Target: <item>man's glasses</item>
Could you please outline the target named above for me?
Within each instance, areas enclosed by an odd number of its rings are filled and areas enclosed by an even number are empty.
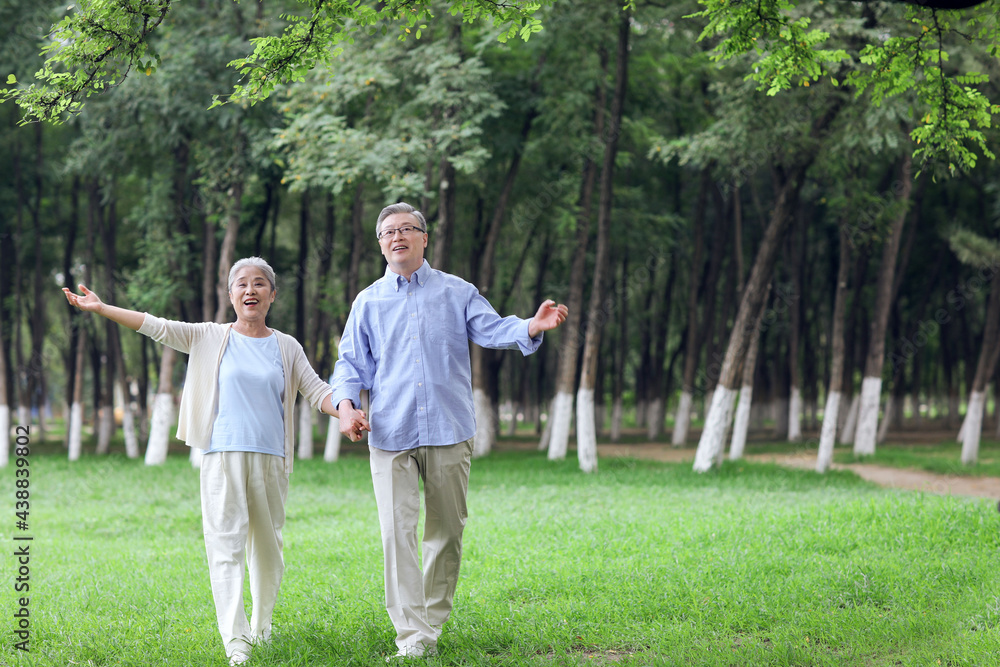
[[[382,230],[377,236],[378,241],[394,236],[397,232],[404,236],[408,236],[414,232],[425,233],[425,230],[414,226],[404,226],[399,228]]]

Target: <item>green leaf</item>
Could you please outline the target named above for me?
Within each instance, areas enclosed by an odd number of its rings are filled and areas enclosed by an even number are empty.
[[[14,74],[10,74],[7,79],[6,83],[9,85],[13,85],[17,83],[16,77]]]

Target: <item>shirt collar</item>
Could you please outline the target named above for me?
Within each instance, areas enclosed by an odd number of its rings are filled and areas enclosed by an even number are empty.
[[[415,279],[419,286],[423,287],[432,270],[428,262],[425,257],[421,266],[413,273],[412,278]],[[388,279],[392,285],[395,291],[399,291],[400,286],[409,284],[404,277],[394,272],[387,265],[384,277]]]

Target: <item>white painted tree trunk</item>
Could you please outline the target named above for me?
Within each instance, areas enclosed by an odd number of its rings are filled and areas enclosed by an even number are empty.
[[[753,385],[742,385],[740,392],[736,412],[730,451],[730,460],[737,460],[743,457],[749,426],[752,401]]]
[[[963,418],[962,423],[957,435],[957,442],[964,442],[967,430],[967,424],[970,417],[970,413],[967,407],[967,412]],[[971,395],[970,397],[970,406],[971,404]]]
[[[339,430],[339,418],[330,416],[324,451],[324,461],[329,463],[338,461],[339,457],[342,436]]]
[[[869,456],[875,454],[882,381],[881,377],[865,377],[863,380],[859,408],[857,429],[854,442],[854,454],[860,456]]]
[[[596,433],[594,415],[594,390],[582,387],[577,391],[577,448],[579,465],[581,470],[588,473],[596,471],[598,467]]]
[[[612,409],[610,435],[612,442],[618,442],[621,435],[623,419],[623,402],[621,397],[616,397],[613,401]]]
[[[550,442],[551,442],[552,424],[552,420],[551,416],[554,411],[555,403],[555,398],[550,403],[548,413],[540,415],[540,417],[545,417],[538,445],[538,451],[548,451]]]
[[[122,409],[122,419],[124,442],[126,450],[126,454],[129,459],[133,459],[138,458],[139,454],[138,440],[135,426],[134,415],[130,401],[127,400],[123,385],[119,382],[116,382],[114,388],[115,401]]]
[[[560,391],[556,395],[552,403],[552,407],[546,427],[549,431],[550,435],[548,443],[548,460],[562,460],[566,457],[573,410],[573,393]]]
[[[977,462],[981,436],[986,396],[984,391],[974,391],[970,395],[965,421],[964,436],[961,458],[962,463],[966,465],[972,465]]]
[[[734,389],[728,389],[721,383],[716,386],[708,413],[706,417],[705,427],[700,438],[693,467],[696,472],[706,472],[711,468],[717,457],[720,448],[724,446],[725,434],[730,421],[735,400],[738,392]]]
[[[299,404],[298,435],[299,435],[298,454],[298,459],[313,459],[312,419],[311,405],[304,399],[300,399]]]
[[[98,412],[97,425],[98,437],[96,451],[97,454],[104,455],[109,452],[110,445],[110,441],[114,431],[114,419],[113,406],[107,405],[100,408]]]
[[[169,441],[169,431],[173,423],[173,397],[171,393],[159,393],[154,397],[151,423],[150,434],[144,461],[146,465],[160,465],[166,461]]]
[[[857,428],[857,422],[860,405],[860,394],[854,394],[846,414],[843,428],[841,432],[840,442],[853,445]]]
[[[18,421],[19,425],[27,427],[31,425],[31,416],[30,407],[26,405],[19,404],[17,412],[18,416]]]
[[[473,394],[476,419],[476,433],[473,448],[473,459],[488,455],[492,450],[495,431],[493,427],[493,415],[491,401],[485,392],[480,389],[474,389]]]
[[[70,461],[75,461],[79,459],[82,452],[82,431],[83,411],[82,404],[78,403],[74,403],[71,408],[68,429],[68,457]]]
[[[824,411],[819,448],[815,472],[824,473],[829,469],[832,460],[835,443],[839,409],[841,400],[841,393],[835,391],[828,394]]]
[[[647,436],[650,441],[655,441],[661,434],[663,422],[663,399],[659,397],[655,397],[649,404],[647,408]]]
[[[877,443],[882,445],[886,440],[889,429],[894,417],[894,413],[898,408],[895,400],[891,392],[887,398],[883,413],[883,418],[878,428]]]
[[[512,437],[516,435],[518,419],[519,404],[508,401],[507,405],[511,416],[510,423],[508,427],[507,434]]]
[[[10,441],[10,412],[9,405],[5,403],[0,403],[0,467],[6,467],[9,461]]]
[[[675,418],[675,423],[671,441],[673,446],[679,447],[685,444],[690,422],[693,397],[689,390],[682,391]]]
[[[803,402],[800,388],[796,386],[792,386],[791,391],[788,420],[788,441],[793,442],[799,442],[802,438],[802,431],[801,426],[802,420]]]

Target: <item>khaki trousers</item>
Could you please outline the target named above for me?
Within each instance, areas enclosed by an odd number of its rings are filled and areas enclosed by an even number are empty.
[[[370,447],[370,464],[383,541],[386,607],[397,633],[396,644],[400,650],[421,653],[435,647],[442,627],[450,615],[460,567],[463,532],[467,517],[466,501],[473,443],[469,440],[452,446],[422,447],[401,452],[390,452]],[[425,514],[423,541],[423,571],[418,561],[417,546],[417,526],[420,509],[419,480],[424,482]]]
[[[249,655],[251,642],[269,639],[272,614],[283,574],[282,535],[289,478],[281,456],[246,452],[215,452],[204,456],[201,465],[201,492],[203,527],[211,583],[219,630],[229,657],[238,652]],[[245,562],[249,562],[252,615],[248,624],[243,596]]]

